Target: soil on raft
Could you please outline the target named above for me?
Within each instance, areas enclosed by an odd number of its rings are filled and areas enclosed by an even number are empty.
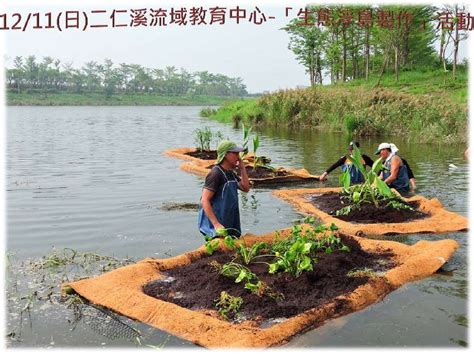
[[[258,166],[254,169],[252,165],[247,165],[246,168],[247,173],[249,177],[249,178],[254,179],[273,178],[278,177],[288,176],[290,174],[289,173],[283,170],[273,170],[270,168],[262,166]]]
[[[217,152],[216,150],[213,150],[209,151],[196,151],[184,153],[187,155],[204,160],[216,160],[217,158]]]
[[[253,321],[262,326],[274,319],[289,318],[310,309],[332,301],[338,296],[350,293],[360,286],[369,282],[378,282],[388,286],[377,274],[376,278],[366,275],[352,277],[347,275],[348,271],[360,269],[370,269],[376,272],[383,272],[397,265],[390,250],[379,253],[368,253],[361,249],[359,244],[355,239],[341,235],[341,241],[350,248],[350,252],[336,251],[332,253],[321,253],[317,255],[318,262],[314,266],[314,271],[303,272],[299,278],[294,278],[288,273],[268,274],[268,265],[260,263],[250,263],[249,267],[256,275],[276,292],[282,294],[283,298],[278,300],[265,295],[260,297],[245,289],[243,283],[237,283],[232,279],[219,274],[210,264],[213,260],[221,264],[231,261],[235,257],[235,253],[216,252],[211,256],[206,256],[195,261],[188,265],[176,268],[165,272],[166,278],[148,283],[143,288],[145,294],[193,310],[215,310],[215,300],[219,298],[221,291],[226,291],[229,295],[243,298],[243,303],[240,309],[240,318]],[[338,312],[342,313],[346,310],[344,306],[346,301],[338,298],[337,303]],[[269,262],[272,260],[265,257],[265,261]],[[241,263],[240,258],[235,261]]]
[[[339,219],[350,222],[367,224],[374,223],[401,223],[428,217],[428,214],[418,211],[419,203],[417,202],[407,202],[405,203],[416,210],[410,210],[404,209],[398,210],[392,207],[387,206],[387,202],[380,203],[378,209],[375,205],[367,203],[362,204],[361,208],[352,210],[349,214],[345,215],[336,216],[336,211],[344,207],[349,205],[347,199],[343,198],[341,200],[340,194],[335,192],[331,192],[318,195],[310,195],[309,199],[314,206],[323,211]]]

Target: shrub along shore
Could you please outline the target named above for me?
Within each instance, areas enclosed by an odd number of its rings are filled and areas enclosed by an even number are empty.
[[[401,135],[419,142],[458,143],[466,143],[468,127],[467,87],[466,74],[461,78],[454,81],[435,72],[428,73],[405,73],[405,77],[402,76],[398,84],[387,87],[376,87],[370,82],[359,81],[336,85],[284,90],[268,94],[252,100],[241,100],[226,104],[217,110],[207,109],[202,110],[201,114],[220,121],[238,124],[243,121],[245,124],[302,127],[310,127],[330,132],[346,132],[354,136]]]
[[[236,100],[236,97],[224,96],[190,95],[167,96],[154,94],[129,94],[119,95],[115,94],[108,97],[101,93],[84,93],[80,94],[66,93],[18,93],[9,91],[7,94],[7,105],[12,106],[200,106],[204,105],[217,106]]]

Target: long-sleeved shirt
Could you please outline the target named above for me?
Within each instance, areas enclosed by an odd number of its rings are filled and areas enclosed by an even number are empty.
[[[347,159],[347,155],[344,155],[340,158],[332,165],[326,170],[327,175],[335,169],[343,165]],[[372,167],[373,163],[373,161],[371,158],[364,154],[362,154],[362,158],[364,159],[366,165],[370,167]],[[409,169],[408,167],[407,165],[407,169]]]

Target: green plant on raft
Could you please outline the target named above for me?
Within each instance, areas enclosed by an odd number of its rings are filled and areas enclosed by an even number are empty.
[[[269,273],[275,273],[279,270],[290,273],[292,275],[296,278],[300,276],[303,271],[308,271],[313,270],[313,263],[315,263],[315,259],[313,259],[309,256],[312,244],[311,242],[306,242],[302,239],[296,239],[291,245],[288,250],[281,255],[277,251],[275,254],[276,262],[271,263],[269,266]]]
[[[342,243],[341,239],[335,235],[331,233],[324,236],[320,238],[316,241],[316,247],[317,249],[325,252],[326,253],[332,253],[337,250],[345,252],[350,252],[350,248]]]
[[[235,283],[239,283],[243,281],[246,283],[251,281],[257,279],[257,276],[247,267],[241,264],[232,261],[227,263],[226,263],[220,267],[219,273],[224,276],[235,279]]]
[[[240,313],[240,309],[243,303],[243,299],[240,297],[236,297],[229,294],[225,291],[222,291],[219,298],[214,301],[219,314],[227,320],[229,320],[229,316],[234,317]]]
[[[210,255],[211,255],[218,249],[219,245],[219,239],[214,239],[210,236],[205,236],[205,241],[206,239],[205,246],[206,252]]]
[[[260,140],[258,135],[255,135],[257,136],[253,138],[253,150],[254,156],[253,169],[255,170],[257,166],[260,162],[260,159],[257,154],[258,149],[260,145]]]
[[[214,134],[213,132],[212,140],[216,147],[216,150],[218,145],[223,139],[224,141],[224,136],[222,132],[218,130]]]
[[[314,225],[305,228],[301,225],[294,225],[291,230],[290,234],[287,238],[279,239],[279,234],[275,234],[275,241],[272,246],[271,252],[275,257],[275,261],[269,265],[269,273],[275,273],[281,271],[289,273],[296,278],[300,276],[304,271],[312,271],[314,265],[317,261],[317,252],[331,253],[337,251],[349,252],[350,248],[343,244],[340,239],[333,232],[338,230],[336,225],[332,224],[328,227],[324,225]],[[308,221],[315,221],[310,219]]]
[[[247,265],[252,262],[255,258],[260,256],[260,251],[264,249],[269,249],[269,245],[265,243],[261,242],[257,242],[250,246],[251,247],[246,247],[244,243],[242,242],[237,243],[235,239],[231,236],[225,236],[224,241],[225,245],[232,250],[236,251],[242,260],[243,263]]]
[[[252,132],[252,127],[250,126],[251,127],[244,126],[246,125],[242,123],[243,140],[242,145],[244,152],[241,153],[241,158],[244,158],[246,155],[248,151],[248,147],[250,136],[251,130]]]
[[[197,150],[202,152],[203,151],[211,151],[211,142],[217,145],[220,141],[224,139],[224,137],[221,131],[217,131],[213,133],[209,127],[205,127],[202,129],[197,128],[194,132],[195,142]]]
[[[392,192],[388,185],[377,175],[383,170],[382,158],[377,159],[370,170],[366,171],[360,150],[354,145],[352,155],[347,157],[352,163],[363,175],[364,179],[364,183],[351,186],[350,172],[348,168],[339,178],[343,188],[341,195],[349,201],[350,205],[344,207],[336,211],[336,216],[346,215],[354,210],[359,209],[365,203],[373,203],[377,208],[382,201],[389,201],[388,205],[398,210],[403,209],[414,210],[410,206],[406,205],[398,195]]]
[[[206,127],[202,129],[197,128],[194,132],[195,136],[195,142],[197,146],[198,151],[210,151],[210,146],[212,139],[212,132],[210,128]]]
[[[212,269],[216,271],[221,275],[231,278],[235,279],[235,283],[244,283],[244,288],[248,290],[252,293],[260,297],[266,295],[277,300],[283,298],[282,294],[275,291],[269,286],[264,282],[259,279],[256,274],[252,272],[249,268],[239,263],[233,261],[226,263],[222,265],[215,261],[208,263]]]
[[[248,282],[244,285],[245,289],[249,290],[254,294],[260,297],[266,295],[275,300],[283,300],[285,295],[281,294],[283,293],[277,292],[265,283],[265,282],[259,280],[255,283]]]

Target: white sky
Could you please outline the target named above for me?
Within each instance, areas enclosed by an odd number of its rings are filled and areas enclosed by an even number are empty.
[[[236,5],[246,7],[251,13],[256,5],[268,16],[277,17],[259,26],[248,23],[234,24],[232,20],[223,26],[216,25],[208,26],[185,26],[181,27],[170,25],[166,27],[89,29],[82,31],[76,29],[60,31],[56,29],[28,29],[24,32],[11,30],[2,31],[5,38],[5,65],[12,68],[14,56],[23,56],[34,55],[38,58],[50,56],[64,63],[71,63],[77,68],[92,60],[100,62],[109,57],[114,63],[135,63],[151,68],[163,68],[167,66],[173,66],[191,71],[207,70],[214,73],[221,73],[231,77],[242,77],[250,93],[309,85],[309,81],[303,66],[297,62],[294,55],[288,48],[289,36],[280,28],[287,24],[291,18],[285,18],[285,6],[294,6],[292,16],[296,16],[298,8],[304,7],[305,1],[237,1],[225,0],[197,2],[177,1],[172,5],[167,1],[115,1],[113,6],[103,6],[111,1],[76,1],[82,6],[72,5],[74,1],[41,1],[42,5],[38,6],[39,1],[8,1],[7,13],[11,14],[15,12],[28,13],[40,12],[43,18],[48,11],[55,14],[69,10],[83,10],[89,14],[91,10],[109,9],[107,15],[113,10],[148,7],[161,7],[165,8],[178,7],[177,3],[188,8],[197,4],[206,8],[218,5],[229,8]],[[464,44],[460,53],[461,58],[466,57]]]

